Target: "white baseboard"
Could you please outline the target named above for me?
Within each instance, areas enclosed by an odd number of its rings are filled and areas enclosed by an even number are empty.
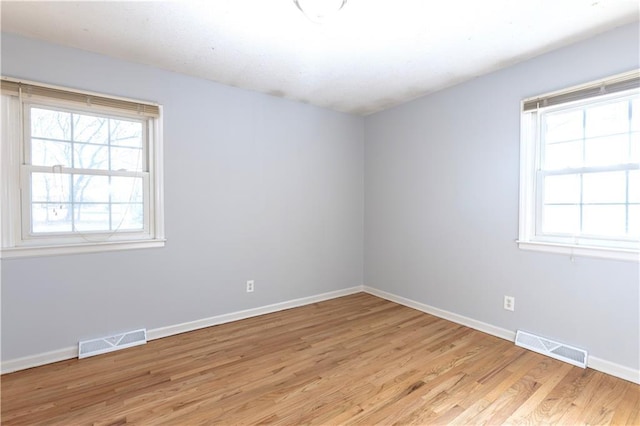
[[[147,330],[147,340],[153,340],[216,325],[289,309],[340,297],[364,291],[362,285],[349,288],[296,299],[260,307],[230,313],[179,324]],[[1,366],[1,374],[4,374],[78,357],[78,345],[40,354],[5,361],[3,360]]]
[[[470,318],[409,299],[371,287],[364,286],[364,292],[368,293],[393,302],[451,321],[510,341],[515,341],[515,332]]]
[[[363,286],[363,291],[381,298],[454,322],[488,334],[514,342],[516,333],[513,331],[502,328],[451,312],[418,302],[410,299],[367,286]],[[588,367],[612,376],[614,376],[640,385],[640,371],[596,357],[588,356]]]
[[[265,314],[271,313],[315,303],[357,293],[363,291],[362,285],[350,288],[292,300],[250,309],[230,313],[185,323],[164,327],[154,329],[147,332],[147,336],[149,340],[157,339],[216,325],[227,323]]]
[[[147,335],[148,341],[199,329],[302,306],[357,293],[362,291],[393,302],[454,322],[491,335],[511,341],[515,341],[515,332],[403,297],[367,286],[358,286],[340,290],[259,307],[216,316],[194,321],[148,330]],[[3,374],[78,357],[78,346],[73,346],[40,354],[15,359],[1,362],[1,374]],[[593,369],[640,385],[640,371],[596,357],[588,356],[588,367]]]
[[[598,371],[632,382],[640,385],[640,370],[635,370],[631,368],[596,357],[590,356],[588,358],[588,367]]]
[[[1,366],[1,374],[9,373],[51,363],[57,362],[78,357],[78,345],[70,347],[64,348],[44,353],[5,361],[3,359]]]

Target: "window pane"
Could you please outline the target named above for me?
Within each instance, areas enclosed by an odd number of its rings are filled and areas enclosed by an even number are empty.
[[[122,120],[111,120],[110,126],[111,126],[111,145],[124,146],[138,148],[142,148],[142,123]]]
[[[570,205],[568,206],[544,206],[543,211],[543,233],[550,234],[576,234],[579,232],[580,218],[580,214],[579,207],[574,205]]]
[[[628,208],[628,236],[640,238],[640,205],[629,205]]]
[[[583,203],[624,203],[626,200],[626,178],[624,170],[614,172],[592,173],[583,174]]]
[[[549,176],[545,177],[544,188],[544,204],[555,203],[580,203],[580,175],[561,175],[559,176]]]
[[[545,170],[552,170],[581,167],[583,164],[582,141],[574,141],[572,142],[566,142],[548,145],[545,146]]]
[[[71,144],[66,142],[56,142],[33,138],[31,146],[31,165],[48,166],[60,165],[64,167],[71,167]]]
[[[550,143],[580,139],[583,137],[583,113],[581,109],[577,111],[573,111],[547,114],[545,117],[546,130],[545,135],[545,139],[546,143]]]
[[[583,234],[601,236],[625,236],[625,205],[587,205],[583,207],[583,228],[582,230]]]
[[[61,203],[66,203],[70,201],[69,199],[70,191],[69,192],[70,175],[66,174],[52,173],[32,173],[31,178],[31,201],[36,202]]]
[[[74,167],[88,169],[108,169],[108,146],[104,145],[92,145],[81,143],[74,143]]]
[[[30,117],[31,121],[31,133],[32,137],[40,137],[54,139],[71,140],[71,114],[66,112],[48,110],[37,108],[31,108],[31,113]]]
[[[629,127],[628,118],[628,100],[588,108],[586,111],[586,138],[609,135],[628,132]]]
[[[109,218],[109,204],[74,204],[74,230],[79,231],[101,231],[110,229]]]
[[[143,229],[144,225],[143,205],[140,203],[129,203],[127,204],[116,204],[112,205],[112,212],[113,230],[139,230]]]
[[[640,99],[636,99],[632,101],[632,117],[631,130],[634,131],[640,131]]]
[[[73,200],[75,203],[98,202],[109,202],[109,176],[78,175],[74,175],[73,196]]]
[[[56,204],[34,203],[32,205],[32,232],[37,233],[68,232],[72,231],[71,206],[70,204]]]
[[[143,203],[142,178],[126,177],[111,177],[111,196],[113,202],[126,203]]]
[[[142,149],[132,148],[114,148],[111,149],[111,170],[141,171],[142,171]]]
[[[630,203],[640,203],[640,170],[629,171],[629,183],[628,194]]]
[[[621,135],[589,139],[585,140],[585,166],[602,166],[627,163],[629,159],[628,134]]]
[[[74,141],[83,142],[87,142],[95,144],[108,144],[108,119],[104,118],[87,115],[73,114],[74,121],[73,138]]]

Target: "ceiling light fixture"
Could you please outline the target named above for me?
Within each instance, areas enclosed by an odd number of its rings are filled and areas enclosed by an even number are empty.
[[[330,19],[339,12],[348,0],[293,0],[298,9],[303,12],[306,17],[313,22],[321,24]]]

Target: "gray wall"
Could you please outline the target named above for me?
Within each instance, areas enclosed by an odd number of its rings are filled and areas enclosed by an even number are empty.
[[[72,346],[79,340],[140,327],[155,328],[363,284],[511,330],[521,328],[588,349],[592,355],[633,368],[639,368],[639,264],[555,255],[521,251],[515,244],[518,227],[519,103],[522,98],[638,67],[638,25],[631,25],[367,118],[353,117],[130,63],[8,35],[2,37],[2,74],[159,102],[165,106],[165,180],[167,247],[160,249],[2,261],[2,358],[6,360]],[[504,294],[516,296],[516,312],[501,309]],[[256,279],[256,292],[248,295],[243,291],[246,279]]]
[[[633,24],[438,93],[365,118],[365,284],[401,296],[510,330],[523,329],[587,349],[592,355],[635,369],[640,367],[639,263],[578,258],[573,263],[568,256],[518,250],[515,241],[518,235],[519,147],[519,127],[520,99],[637,68],[639,64],[638,26]],[[503,295],[516,296],[516,311],[511,313],[502,308]]]
[[[2,261],[2,359],[7,360],[77,345],[77,341],[141,327],[155,328],[361,285],[363,281],[363,119],[281,99],[75,50],[5,34],[2,38],[2,75],[159,102],[164,106],[165,187],[167,244],[166,248]],[[245,281],[255,279],[256,292],[245,294]]]

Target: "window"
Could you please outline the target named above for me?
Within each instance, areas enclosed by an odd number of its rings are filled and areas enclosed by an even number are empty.
[[[161,108],[157,105],[7,79],[2,79],[2,149],[0,158],[2,185],[1,229],[3,258],[164,246],[162,203],[162,173]]]
[[[519,247],[527,249],[637,261],[640,245],[640,83],[639,72],[633,72],[605,80],[523,101],[521,155],[520,226]]]

